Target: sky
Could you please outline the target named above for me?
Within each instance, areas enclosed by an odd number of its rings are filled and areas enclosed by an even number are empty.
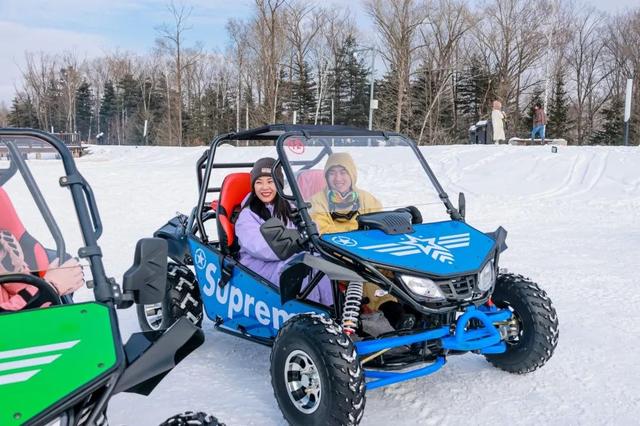
[[[164,22],[171,22],[166,0],[57,0],[53,1],[35,0],[0,0],[0,102],[9,105],[17,87],[21,86],[20,68],[24,66],[25,51],[34,52],[59,53],[63,51],[74,51],[81,57],[91,58],[101,56],[114,49],[143,53],[153,46],[157,33],[156,28]],[[203,43],[206,49],[223,51],[227,45],[226,24],[229,18],[246,18],[250,16],[252,0],[185,0],[184,4],[194,9],[189,22],[192,28],[186,35],[187,46],[198,41]],[[362,32],[366,34],[369,23],[359,0],[330,0],[335,4],[341,4],[351,9],[355,16]],[[610,12],[637,5],[637,0],[607,0],[605,9]],[[602,3],[597,0],[586,0],[603,9]]]

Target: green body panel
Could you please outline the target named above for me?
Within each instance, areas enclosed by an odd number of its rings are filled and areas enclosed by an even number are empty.
[[[82,303],[0,315],[0,405],[0,425],[19,425],[34,417],[73,392],[111,369],[116,364],[117,358],[109,307],[96,303]]]

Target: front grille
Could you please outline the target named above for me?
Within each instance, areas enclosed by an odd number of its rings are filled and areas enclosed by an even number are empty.
[[[447,299],[462,300],[472,297],[476,286],[476,275],[466,275],[468,276],[457,277],[453,279],[435,281]]]

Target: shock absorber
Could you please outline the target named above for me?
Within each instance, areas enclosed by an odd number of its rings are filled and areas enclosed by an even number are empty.
[[[363,282],[350,282],[345,293],[345,300],[343,308],[342,321],[342,327],[346,334],[351,335],[357,330],[363,293]]]

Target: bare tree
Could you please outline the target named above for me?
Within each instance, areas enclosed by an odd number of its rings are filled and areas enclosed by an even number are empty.
[[[630,13],[624,13],[612,18],[608,24],[608,30],[604,40],[607,52],[605,64],[610,73],[606,83],[610,89],[611,95],[623,98],[627,79],[633,79],[632,106],[630,122],[631,130],[631,137],[635,136],[637,138],[640,133],[640,19],[640,8]]]
[[[424,104],[429,106],[423,112],[422,124],[418,137],[418,144],[422,142],[428,124],[429,140],[437,140],[432,133],[437,124],[433,118],[438,116],[443,93],[448,91],[454,114],[453,127],[457,127],[455,116],[456,110],[454,100],[455,85],[452,78],[457,67],[456,59],[460,44],[464,36],[474,25],[470,12],[466,4],[458,0],[439,0],[432,5],[432,12],[428,14],[425,26],[419,28],[422,41],[422,47],[420,53],[422,64],[422,71],[426,73],[424,80],[428,86],[424,91]]]
[[[538,69],[544,65],[541,60],[547,46],[547,39],[543,33],[545,14],[539,11],[547,9],[547,4],[542,0],[494,0],[485,7],[485,13],[483,22],[477,26],[474,36],[479,50],[483,50],[487,53],[488,66],[494,70],[497,77],[496,90],[497,97],[503,100],[505,104],[514,104],[513,114],[517,123],[521,110],[521,95],[540,81]]]
[[[192,27],[188,26],[187,22],[192,12],[193,8],[187,8],[183,5],[178,6],[172,1],[167,8],[173,19],[173,23],[170,25],[166,23],[157,28],[160,37],[158,41],[159,46],[170,56],[173,62],[175,74],[175,79],[177,87],[177,95],[179,103],[177,110],[177,116],[178,120],[177,127],[178,146],[182,146],[182,122],[183,118],[182,111],[183,94],[182,89],[182,75],[185,65],[183,62],[184,44],[184,33],[190,30]]]
[[[0,103],[0,127],[8,127],[8,119],[9,111],[6,105],[2,100]]]
[[[294,69],[301,80],[307,70],[307,60],[314,52],[321,55],[325,54],[317,40],[325,23],[325,11],[300,1],[290,3],[285,15],[289,30],[285,33],[291,49],[291,64],[290,75],[293,74]],[[319,95],[316,102],[315,123],[317,124],[319,113],[319,107],[322,101],[322,94],[324,89],[322,74],[326,74],[321,61],[318,68],[319,86]],[[303,118],[307,118],[311,111],[301,110],[300,113]]]
[[[56,60],[53,56],[42,53],[36,54],[28,52],[25,55],[25,67],[22,71],[22,75],[24,80],[24,88],[26,95],[30,98],[33,103],[38,121],[44,129],[49,130],[51,126],[52,114],[52,105],[48,101],[47,96],[50,83],[56,79]]]
[[[343,53],[343,49],[349,38],[355,39],[357,33],[357,29],[353,18],[348,9],[332,8],[334,9],[326,9],[322,11],[324,17],[322,26],[320,30],[320,36],[313,45],[312,54],[315,63],[317,78],[316,114],[315,121],[317,123],[321,110],[322,102],[325,96],[329,96],[329,91],[334,90],[334,96],[339,98],[339,93],[335,92],[341,88],[336,87],[336,76],[334,71],[341,68],[344,64],[345,56]],[[349,105],[344,105],[343,108],[349,108]]]
[[[417,29],[426,19],[427,8],[416,0],[368,0],[365,6],[368,13],[373,19],[381,35],[381,41],[382,47],[380,51],[389,68],[394,71],[394,84],[397,92],[396,107],[395,131],[400,132],[403,113],[410,114],[404,108],[407,101],[410,97],[410,79],[413,62],[415,58]]]
[[[250,29],[248,24],[243,21],[232,19],[227,24],[226,28],[231,40],[230,54],[233,58],[236,75],[236,131],[239,131],[241,127],[241,104],[243,88],[242,81],[245,74],[245,68],[248,64],[248,53],[249,43],[248,38]]]
[[[86,72],[87,78],[93,88],[94,94],[94,107],[93,109],[96,117],[100,117],[100,109],[103,92],[104,84],[110,79],[108,67],[107,63],[104,58],[98,58],[91,61],[88,66]],[[95,133],[97,134],[101,132],[101,123],[99,119],[96,120]]]
[[[286,52],[285,46],[286,40],[283,24],[283,16],[285,0],[255,0],[256,17],[252,24],[252,31],[254,39],[251,45],[257,64],[257,80],[258,102],[262,107],[261,122],[275,122],[277,117],[280,75],[282,61]]]
[[[603,68],[605,57],[605,44],[602,36],[604,16],[598,13],[592,8],[583,8],[576,14],[573,35],[568,48],[567,62],[570,73],[570,80],[573,84],[574,93],[571,97],[575,109],[576,137],[578,144],[583,144],[587,134],[592,131],[594,116],[604,103],[608,93],[601,97],[597,90],[602,87],[601,84],[612,71],[607,71]]]
[[[82,65],[79,60],[76,53],[72,52],[66,52],[62,54],[61,63],[60,76],[59,80],[62,93],[66,119],[66,132],[76,132],[75,116],[76,118],[76,94],[79,87],[83,80],[80,68]]]

